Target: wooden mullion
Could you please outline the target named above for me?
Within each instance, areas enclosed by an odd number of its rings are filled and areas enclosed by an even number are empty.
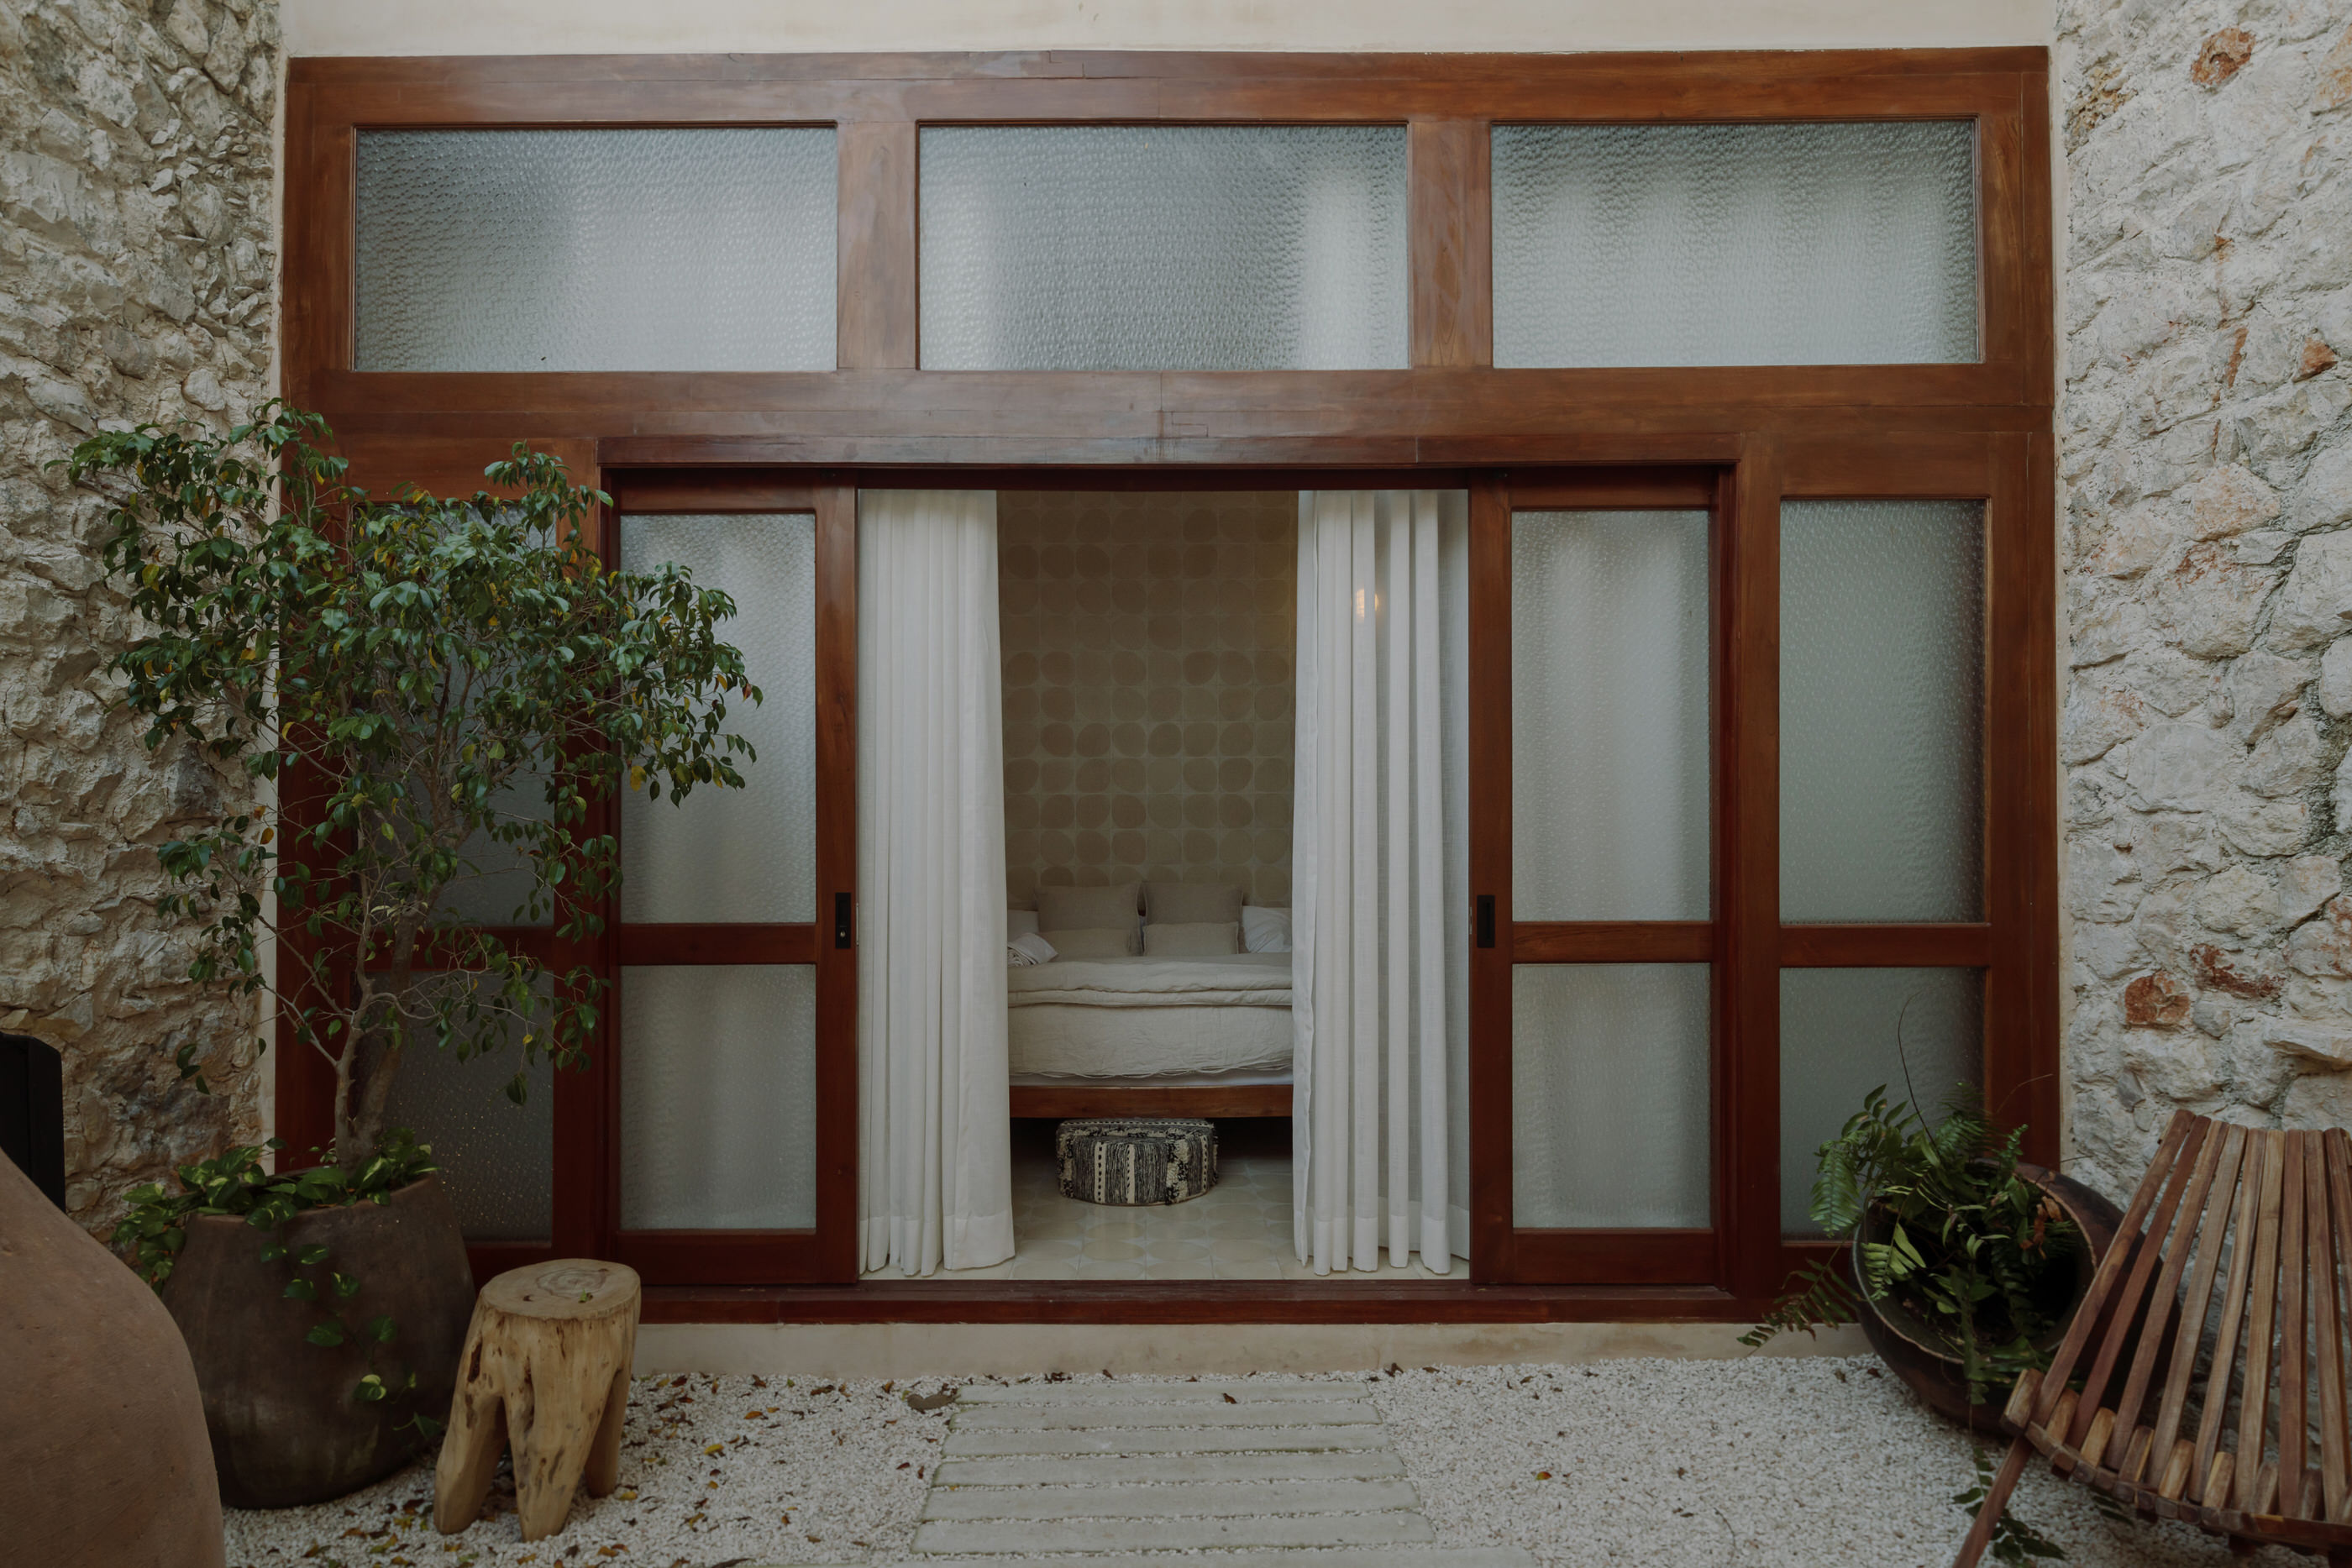
[[[617,926],[615,962],[624,967],[697,965],[807,965],[815,962],[818,927],[812,923],[629,924]]]
[[[1780,1284],[1780,1256],[1779,768],[1780,517],[1783,466],[1777,443],[1752,440],[1737,468],[1725,476],[1716,511],[1716,695],[1715,916],[1718,925],[1715,1194],[1723,1281],[1736,1295],[1763,1296]]]
[[[1517,922],[1510,926],[1509,941],[1513,963],[1586,963],[1627,964],[1710,963],[1717,955],[1716,925],[1707,921],[1661,922]]]
[[[1717,1229],[1694,1228],[1517,1229],[1511,1239],[1518,1272],[1531,1282],[1559,1284],[1667,1285],[1711,1283],[1717,1270]]]
[[[1414,120],[1408,128],[1409,362],[1417,366],[1481,367],[1493,363],[1489,126],[1481,120]]]
[[[1779,962],[1785,967],[1984,967],[1991,961],[1994,945],[1992,925],[1983,923],[1936,924],[1888,924],[1791,925],[1779,928]]]
[[[638,469],[620,471],[612,476],[610,487],[618,509],[628,515],[811,512],[815,507],[815,486],[806,476],[787,471],[755,469],[715,473]]]
[[[1717,504],[1724,465],[1659,465],[1559,469],[1551,472],[1517,470],[1512,475],[1513,510],[1636,509],[1709,509]]]
[[[851,1281],[857,1275],[857,1186],[859,1083],[857,1045],[858,969],[856,767],[857,691],[856,490],[836,484],[818,490],[816,513],[815,643],[818,921],[814,931],[817,973],[816,1134],[819,1276]],[[845,894],[851,903],[850,946],[841,946],[832,918],[836,899]]]
[[[1499,476],[1474,483],[1470,492],[1468,615],[1468,765],[1472,911],[1470,1081],[1472,1267],[1480,1281],[1505,1282],[1519,1277],[1512,1224],[1512,1055],[1511,842],[1510,495]],[[1492,899],[1497,937],[1493,946],[1476,946],[1476,913],[1481,899]]]
[[[844,369],[912,368],[918,365],[918,127],[908,120],[846,120],[838,126],[839,185],[837,365]]]

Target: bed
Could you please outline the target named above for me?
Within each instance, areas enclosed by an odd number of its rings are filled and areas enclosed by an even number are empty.
[[[1291,954],[1285,952],[1194,956],[1080,959],[1013,967],[1008,972],[1008,1031],[1011,1112],[1015,1116],[1287,1116],[1291,1108]]]

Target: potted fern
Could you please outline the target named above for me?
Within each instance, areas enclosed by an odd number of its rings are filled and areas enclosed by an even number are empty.
[[[2010,1385],[2027,1367],[2046,1367],[2121,1219],[2114,1206],[2077,1182],[2020,1159],[2022,1127],[1997,1134],[1964,1087],[1933,1124],[1880,1086],[1820,1153],[1810,1213],[1827,1236],[1852,1242],[1843,1256],[1801,1269],[1767,1318],[1741,1341],[1759,1347],[1779,1333],[1859,1320],[1876,1352],[1930,1407],[1977,1430],[1993,1432]]]

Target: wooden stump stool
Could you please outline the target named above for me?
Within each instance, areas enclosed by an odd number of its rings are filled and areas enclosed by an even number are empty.
[[[559,1531],[567,1518],[575,1490],[583,1480],[591,1496],[603,1497],[614,1489],[640,1301],[639,1277],[626,1266],[588,1260],[561,1260],[504,1272],[482,1289],[474,1309],[436,1479],[435,1525],[443,1533],[457,1533],[474,1521],[484,1504],[501,1449],[510,1445],[522,1539],[529,1542]]]

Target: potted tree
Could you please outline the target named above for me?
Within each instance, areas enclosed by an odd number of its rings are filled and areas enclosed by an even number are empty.
[[[68,460],[69,476],[110,497],[104,564],[147,628],[110,662],[152,750],[175,746],[308,803],[299,819],[261,809],[229,810],[159,849],[173,887],[163,908],[195,929],[194,979],[239,996],[270,995],[300,1049],[320,1052],[333,1072],[332,1144],[309,1169],[268,1171],[262,1148],[236,1148],[178,1171],[178,1190],[140,1188],[116,1236],[182,1325],[197,1369],[225,1500],[275,1507],[337,1496],[398,1469],[431,1439],[447,1406],[473,1293],[463,1242],[426,1147],[387,1122],[390,1089],[405,1053],[520,1051],[509,1095],[520,1103],[529,1061],[577,1064],[597,1025],[602,984],[585,967],[551,976],[531,954],[456,917],[451,890],[499,868],[529,873],[515,921],[551,919],[560,942],[593,937],[618,873],[616,840],[595,828],[600,806],[625,787],[682,800],[694,787],[740,787],[751,747],[724,728],[729,700],[761,697],[717,628],[734,606],[675,566],[639,575],[607,570],[583,528],[608,497],[572,483],[559,460],[520,445],[486,473],[497,493],[443,500],[413,489],[379,500],[348,486],[323,420],[272,402],[225,437],[147,426],[90,437]],[[180,1076],[207,1092],[196,1046],[178,1055]]]
[[[1931,1408],[1978,1431],[1996,1431],[2000,1404],[2017,1375],[2028,1367],[2046,1367],[2121,1219],[2113,1204],[2077,1182],[2020,1159],[2022,1127],[1997,1136],[1964,1087],[1933,1124],[1881,1087],[1821,1150],[1810,1212],[1826,1235],[1851,1242],[1843,1259],[1816,1261],[1799,1272],[1769,1315],[1741,1341],[1759,1347],[1779,1333],[1859,1319],[1874,1350]]]

